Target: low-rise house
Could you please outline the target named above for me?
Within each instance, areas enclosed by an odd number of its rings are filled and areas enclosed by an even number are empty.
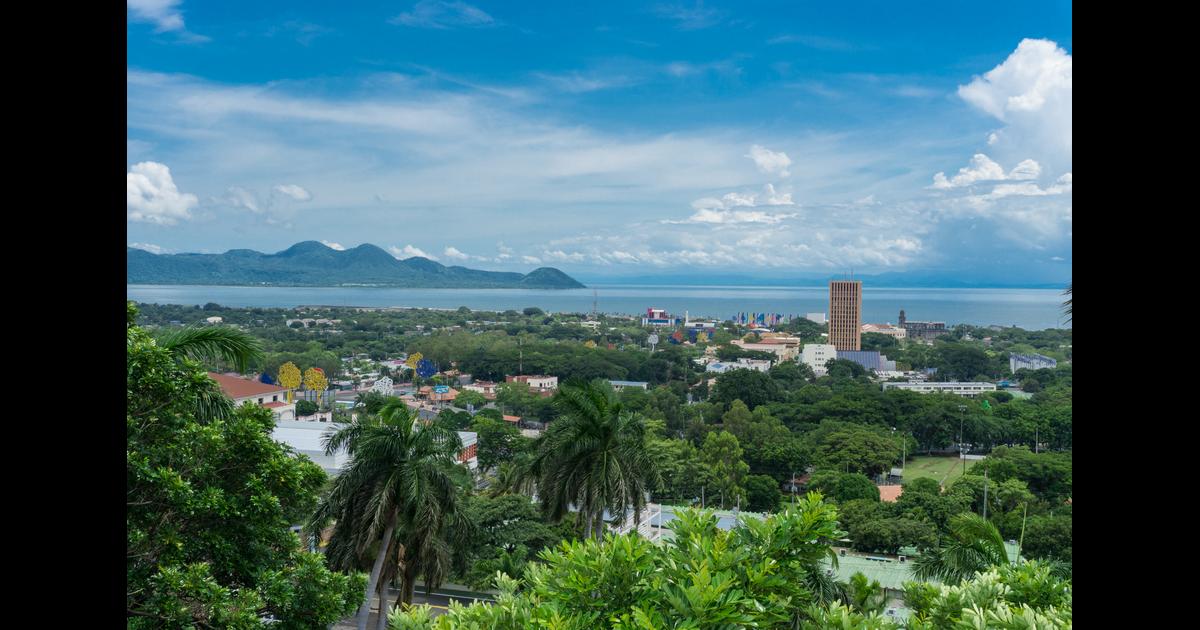
[[[495,400],[497,383],[491,381],[481,380],[476,380],[471,383],[463,385],[462,389],[469,391],[473,391],[482,394],[487,400]]]
[[[613,388],[618,393],[627,387],[635,387],[647,391],[649,383],[647,382],[630,381],[616,380],[609,380],[608,382]]]
[[[268,385],[257,380],[243,378],[239,376],[209,372],[208,376],[217,382],[223,393],[232,400],[236,406],[247,404],[255,404],[271,410],[276,421],[290,421],[295,420],[295,404],[287,402],[289,389],[276,385]]]

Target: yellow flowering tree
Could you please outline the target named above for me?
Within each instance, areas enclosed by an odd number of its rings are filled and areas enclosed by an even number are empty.
[[[292,391],[300,386],[301,382],[301,373],[298,367],[294,363],[289,361],[280,366],[278,377],[278,381],[280,385],[288,389],[288,402],[292,403]]]
[[[590,349],[594,349],[597,345],[595,341],[593,340],[588,340],[584,343],[585,347],[586,347]]]
[[[304,385],[306,390],[318,391],[318,400],[321,394],[328,388],[328,380],[321,368],[316,367],[312,367],[304,372]]]

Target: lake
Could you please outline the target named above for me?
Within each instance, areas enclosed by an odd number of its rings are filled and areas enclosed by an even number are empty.
[[[828,287],[691,286],[671,285],[595,284],[585,289],[555,290],[513,289],[433,289],[341,287],[255,287],[184,285],[127,285],[127,298],[138,302],[168,304],[203,304],[211,302],[232,307],[292,307],[307,305],[438,308],[453,309],[464,306],[474,310],[499,311],[537,307],[549,312],[591,312],[594,288],[597,311],[613,314],[644,314],[648,307],[662,308],[681,316],[686,311],[694,318],[727,319],[740,312],[764,312],[798,316],[811,312],[828,313]],[[1060,306],[1065,297],[1055,289],[874,288],[863,286],[863,323],[896,323],[900,309],[905,309],[907,318],[913,321],[943,321],[950,325],[960,324],[1017,326],[1029,330],[1065,327]]]

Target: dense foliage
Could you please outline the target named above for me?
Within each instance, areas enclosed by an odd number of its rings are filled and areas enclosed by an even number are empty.
[[[256,405],[233,408],[199,364],[178,347],[165,348],[133,322],[136,312],[130,305],[127,335],[127,626],[131,628],[190,627],[257,628],[274,619],[274,627],[297,628],[323,627],[347,615],[362,601],[365,576],[336,574],[326,569],[323,556],[307,552],[289,528],[312,510],[326,476],[321,468],[271,439],[272,415]]]

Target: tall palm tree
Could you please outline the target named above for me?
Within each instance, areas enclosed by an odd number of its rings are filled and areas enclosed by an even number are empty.
[[[331,428],[324,441],[327,455],[345,448],[350,456],[325,499],[319,503],[306,529],[319,533],[331,519],[336,522],[326,553],[331,567],[341,570],[358,570],[370,564],[367,598],[357,616],[357,629],[366,630],[373,593],[380,591],[380,629],[386,626],[387,610],[386,583],[404,564],[405,590],[411,599],[411,579],[422,572],[440,581],[439,567],[446,566],[442,559],[450,556],[442,532],[456,531],[462,520],[457,508],[457,491],[453,472],[462,445],[457,433],[434,425],[416,423],[417,414],[398,399],[391,399],[377,416],[362,414],[357,420]]]
[[[633,507],[635,523],[639,523],[646,501],[646,493],[662,481],[656,465],[647,452],[644,420],[638,415],[624,410],[610,385],[603,380],[585,381],[574,379],[559,388],[554,401],[561,414],[538,439],[537,452],[528,470],[537,480],[537,487],[544,512],[552,519],[559,520],[569,511],[571,505],[576,506],[584,523],[584,535],[601,539],[604,531],[603,514],[606,509],[623,520],[627,509]]]
[[[1073,301],[1072,292],[1073,282],[1069,282],[1067,287],[1064,292],[1067,297],[1063,304],[1063,307],[1067,316],[1067,321],[1069,324],[1072,320],[1072,299]]]
[[[1010,560],[1001,534],[993,524],[978,514],[967,512],[953,517],[949,523],[950,535],[939,547],[925,551],[913,561],[913,576],[920,580],[935,579],[948,584],[957,584],[990,567],[1009,564]]]

